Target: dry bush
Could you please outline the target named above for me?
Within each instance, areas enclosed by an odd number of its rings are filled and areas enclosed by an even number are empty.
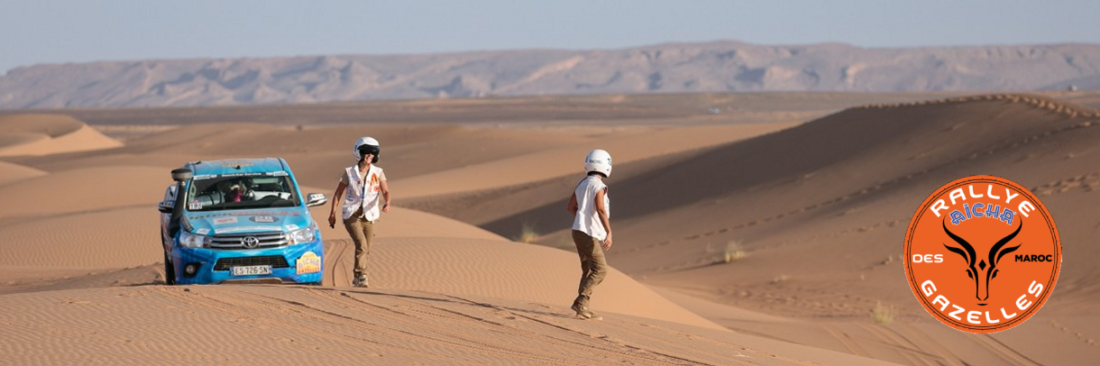
[[[888,324],[893,321],[895,312],[892,306],[884,305],[880,302],[876,302],[875,307],[871,311],[872,320],[877,324]]]
[[[729,242],[728,242],[723,253],[723,263],[730,263],[741,260],[747,257],[747,254],[744,250],[740,242],[741,241],[734,240]]]
[[[528,244],[533,243],[541,236],[536,230],[533,224],[528,223],[524,223],[521,227],[519,235],[514,239],[515,241]]]

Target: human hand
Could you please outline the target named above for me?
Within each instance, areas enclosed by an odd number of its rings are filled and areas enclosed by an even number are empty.
[[[383,214],[384,213],[388,213],[389,211],[389,204],[387,203],[385,203],[382,209]]]
[[[334,228],[336,220],[336,218],[335,213],[331,213],[329,218],[328,220],[330,227],[330,228]]]
[[[611,234],[608,234],[608,235],[605,239],[601,244],[601,246],[605,251],[609,250],[612,246],[613,241],[612,238]]]

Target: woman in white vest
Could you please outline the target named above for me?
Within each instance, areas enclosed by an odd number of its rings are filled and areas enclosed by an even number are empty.
[[[388,213],[391,199],[383,168],[374,165],[379,159],[380,149],[378,141],[370,137],[362,137],[355,142],[353,154],[359,162],[355,165],[345,168],[340,177],[340,181],[334,193],[329,221],[330,227],[334,228],[336,220],[337,202],[341,202],[342,220],[355,245],[355,261],[353,285],[359,287],[368,287],[367,264],[372,239],[374,235],[374,225],[382,213]],[[338,199],[342,195],[344,199]]]
[[[566,209],[574,216],[572,236],[581,260],[582,274],[578,290],[578,294],[571,307],[579,318],[588,319],[594,318],[595,314],[588,307],[593,290],[603,279],[608,271],[604,252],[612,247],[612,232],[609,221],[610,203],[607,185],[602,181],[610,175],[612,168],[612,160],[608,152],[598,149],[590,152],[586,157],[584,167],[588,175],[577,184]]]

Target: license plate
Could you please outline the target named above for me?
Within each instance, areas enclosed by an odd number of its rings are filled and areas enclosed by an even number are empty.
[[[241,266],[231,267],[231,276],[262,275],[272,274],[271,265],[261,265],[259,266]]]

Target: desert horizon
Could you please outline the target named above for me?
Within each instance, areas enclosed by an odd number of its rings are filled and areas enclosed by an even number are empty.
[[[0,110],[0,320],[5,361],[15,364],[168,363],[320,362],[342,364],[645,364],[858,365],[1089,364],[1100,354],[1100,317],[1093,303],[1100,299],[1096,249],[1100,212],[1100,91],[999,92],[952,91],[900,93],[802,92],[533,96],[209,107]],[[172,180],[169,172],[189,161],[271,157],[285,158],[304,193],[324,193],[330,201],[341,169],[354,163],[351,144],[360,136],[377,137],[395,208],[380,219],[370,261],[371,287],[352,287],[353,244],[343,227],[320,227],[325,249],[322,285],[167,285],[157,207]],[[908,287],[902,265],[904,232],[919,204],[939,185],[978,173],[1008,178],[1036,193],[1057,222],[1065,258],[1050,300],[1022,326],[992,334],[966,334],[941,324],[923,309]],[[616,245],[606,253],[611,272],[591,300],[602,320],[577,320],[570,309],[580,273],[565,206],[588,151],[598,148],[611,152],[616,168],[609,180]],[[315,222],[326,221],[329,204],[309,209]]]

